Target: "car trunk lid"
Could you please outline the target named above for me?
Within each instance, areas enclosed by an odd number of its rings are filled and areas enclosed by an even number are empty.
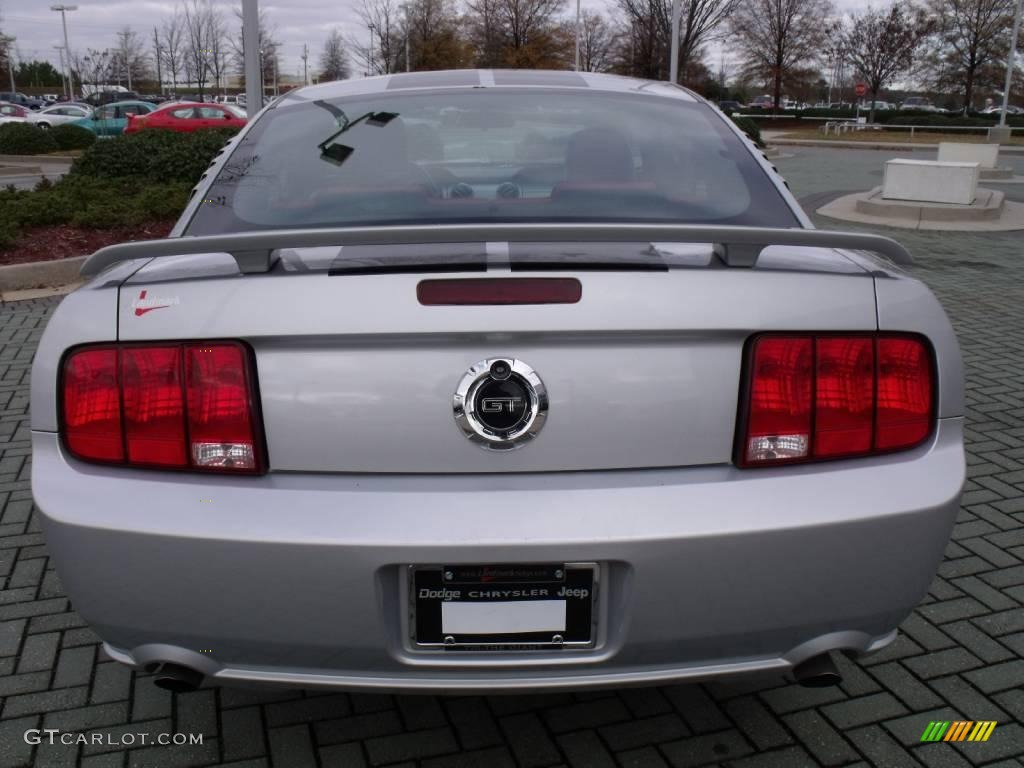
[[[499,306],[423,306],[416,296],[421,281],[438,277],[420,272],[374,274],[375,269],[328,274],[338,249],[313,249],[288,255],[282,268],[269,274],[240,275],[230,256],[170,257],[153,262],[120,289],[119,336],[124,341],[179,339],[241,339],[253,347],[271,471],[412,473],[523,472],[640,468],[725,463],[731,461],[744,345],[751,334],[763,331],[868,331],[877,329],[872,276],[835,252],[821,249],[767,249],[755,269],[714,268],[708,248],[688,246],[680,252],[693,266],[656,271],[623,267],[601,270],[582,256],[574,268],[539,259],[534,264],[494,262],[503,249],[484,249],[486,277],[571,277],[580,280],[583,294],[577,303]],[[535,371],[547,390],[549,409],[542,431],[518,451],[491,451],[467,439],[453,417],[453,398],[461,379],[474,364],[496,357],[521,360]],[[484,273],[455,271],[444,278],[480,278]]]

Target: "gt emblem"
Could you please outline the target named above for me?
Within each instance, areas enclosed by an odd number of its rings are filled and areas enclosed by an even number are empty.
[[[481,399],[481,411],[489,413],[499,413],[506,409],[510,414],[523,407],[523,398],[515,397],[510,398],[485,398]]]
[[[516,448],[535,437],[543,425],[547,415],[548,401],[546,390],[539,376],[523,362],[512,358],[490,358],[477,363],[466,372],[459,383],[453,399],[454,420],[467,438],[484,448],[492,450],[504,450]]]

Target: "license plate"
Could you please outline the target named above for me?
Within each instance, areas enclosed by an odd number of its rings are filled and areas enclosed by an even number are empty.
[[[591,647],[595,637],[595,605],[598,569],[594,563],[565,564],[505,564],[414,567],[411,572],[410,595],[413,640],[416,646],[450,649],[519,650]]]

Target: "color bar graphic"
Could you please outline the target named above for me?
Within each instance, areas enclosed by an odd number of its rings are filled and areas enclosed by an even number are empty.
[[[997,721],[931,721],[920,738],[922,742],[935,742],[939,741],[956,742],[968,741],[979,742],[987,741],[997,725]]]

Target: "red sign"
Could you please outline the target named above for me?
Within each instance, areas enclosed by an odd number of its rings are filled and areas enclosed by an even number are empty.
[[[855,92],[858,97],[863,97],[866,93],[867,89],[865,83],[857,83],[855,86]]]

